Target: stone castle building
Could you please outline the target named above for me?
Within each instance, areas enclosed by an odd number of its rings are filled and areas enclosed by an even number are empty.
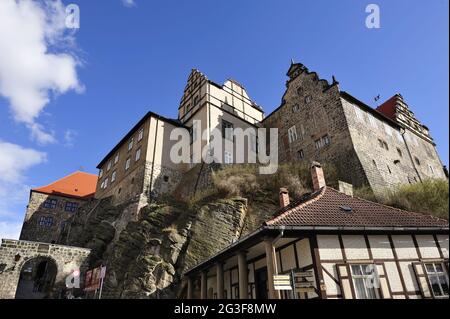
[[[171,132],[176,128],[182,128],[189,132],[193,146],[190,155],[192,161],[194,154],[200,154],[201,150],[206,147],[214,129],[222,131],[226,128],[240,128],[244,130],[250,127],[256,127],[263,119],[263,111],[249,97],[245,89],[234,80],[228,80],[222,85],[213,82],[197,70],[193,70],[190,75],[178,111],[178,120],[169,119],[151,112],[145,115],[105,157],[98,165],[99,177],[95,198],[99,199],[114,196],[116,204],[138,195],[143,206],[148,200],[156,196],[173,191],[185,173],[191,169],[193,165],[185,163],[175,164],[170,158],[170,151],[176,142],[169,139]],[[226,163],[232,163],[233,153],[233,137],[224,136],[224,148],[219,162]],[[201,127],[196,127],[196,119]],[[254,145],[257,145],[255,136]]]
[[[190,189],[194,187],[185,180],[189,174],[203,175],[203,170],[195,171],[192,163],[174,163],[170,157],[170,151],[177,141],[170,138],[173,129],[182,129],[189,133],[191,141],[190,160],[209,145],[215,130],[222,133],[223,148],[218,159],[215,150],[210,150],[216,162],[232,165],[236,156],[235,137],[227,133],[225,129],[277,128],[279,132],[278,150],[280,163],[296,161],[316,161],[332,163],[339,169],[339,179],[356,186],[368,185],[377,193],[397,184],[414,183],[430,178],[446,178],[445,173],[428,128],[420,123],[398,93],[375,110],[339,88],[339,84],[334,78],[331,84],[299,63],[292,63],[288,71],[287,88],[280,106],[265,118],[263,109],[252,100],[243,86],[234,80],[228,80],[222,85],[213,82],[196,69],[190,73],[178,110],[178,119],[170,119],[149,111],[112,149],[98,165],[99,176],[77,172],[47,186],[31,190],[29,203],[21,236],[23,240],[58,243],[58,239],[67,219],[91,199],[99,200],[111,198],[115,206],[133,200],[128,213],[128,220],[135,219],[139,210],[151,200],[163,194],[179,191],[181,186]],[[244,158],[257,151],[257,136],[248,136]],[[194,175],[195,188],[202,177]]]
[[[30,197],[22,229],[20,236],[20,240],[47,243],[58,243],[60,235],[67,223],[68,219],[78,212],[84,206],[88,204],[93,199],[95,192],[97,180],[97,176],[83,172],[76,172],[65,177],[46,186],[35,188],[30,190]]]
[[[428,128],[417,120],[400,94],[395,95],[375,110],[346,92],[340,90],[339,84],[334,77],[331,84],[300,63],[292,63],[287,73],[289,78],[286,84],[287,88],[280,106],[262,121],[265,127],[276,127],[279,131],[279,162],[302,161],[317,161],[333,163],[339,169],[339,178],[356,186],[369,185],[376,193],[397,184],[415,183],[432,178],[446,178],[445,171]]]

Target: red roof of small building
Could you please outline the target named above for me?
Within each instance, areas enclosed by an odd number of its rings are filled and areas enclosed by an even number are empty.
[[[283,209],[273,218],[265,223],[267,226],[319,226],[342,227],[423,227],[448,227],[448,221],[434,216],[413,212],[403,210],[355,197],[349,196],[330,187],[326,186],[320,190],[308,196],[304,199],[294,203]]]
[[[32,191],[53,195],[57,195],[64,196],[80,198],[87,198],[92,196],[95,194],[98,177],[96,175],[83,172],[77,171],[50,184],[46,186],[41,187],[32,189]]]

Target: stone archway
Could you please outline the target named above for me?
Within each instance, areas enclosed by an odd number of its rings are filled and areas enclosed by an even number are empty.
[[[43,299],[54,298],[54,290],[55,282],[58,271],[56,263],[52,258],[44,257],[39,257],[41,256],[27,260],[21,268],[19,281],[17,287],[15,298],[18,299]]]
[[[12,240],[2,240],[0,247],[0,299],[12,299],[16,297],[16,291],[20,288],[17,297],[20,298],[29,291],[30,285],[34,285],[31,290],[36,289],[40,291],[44,296],[40,294],[28,296],[24,298],[42,297],[53,298],[60,298],[65,287],[66,279],[69,276],[77,269],[82,273],[87,270],[87,263],[91,250],[89,249],[43,243]],[[36,278],[38,280],[37,287],[34,286]],[[48,263],[42,264],[43,260]]]

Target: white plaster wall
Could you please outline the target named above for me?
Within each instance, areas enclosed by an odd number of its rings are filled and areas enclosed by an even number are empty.
[[[319,250],[320,259],[323,260],[333,260],[342,259],[343,257],[342,255],[338,237],[337,235],[317,235],[317,239]]]
[[[358,260],[369,259],[369,253],[366,245],[364,236],[360,235],[343,235],[342,238],[343,243],[347,259],[352,260],[356,259]]]
[[[419,289],[416,278],[415,273],[413,269],[412,264],[411,262],[401,262],[400,265],[401,270],[406,287],[407,291],[418,291]]]
[[[388,237],[389,236],[383,235],[370,235],[372,236],[368,236],[370,247],[371,245],[371,251],[374,259],[393,259],[394,255],[392,251]]]
[[[403,290],[400,277],[397,266],[395,262],[385,262],[386,274],[388,279],[391,286],[391,290],[394,292],[402,292]]]
[[[283,271],[287,271],[291,269],[295,269],[296,267],[295,254],[294,249],[294,245],[291,245],[286,248],[280,251],[281,255],[282,263],[283,267]]]
[[[392,237],[394,245],[397,255],[399,259],[407,259],[418,258],[417,252],[411,235],[393,235]]]
[[[431,235],[415,235],[418,244],[420,253],[422,258],[440,258],[440,254],[433,236]]]
[[[327,290],[327,295],[337,295],[341,293],[339,285],[326,273],[322,271],[325,283]],[[325,269],[331,274],[332,274],[335,279],[339,280],[339,278],[335,264],[331,263],[323,263],[322,266]]]
[[[298,256],[299,267],[305,267],[310,265],[313,263],[311,253],[311,251],[309,239],[302,239],[296,243],[296,245]]]

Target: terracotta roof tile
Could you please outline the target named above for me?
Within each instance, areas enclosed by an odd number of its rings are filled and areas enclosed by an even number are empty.
[[[298,202],[292,204],[286,209],[281,211],[272,219],[264,224],[271,226],[319,226],[342,227],[448,227],[448,221],[429,215],[406,211],[359,198],[346,195],[330,187],[324,187],[319,191],[304,198]]]
[[[50,184],[46,186],[41,187],[32,189],[34,191],[49,194],[65,196],[80,198],[85,198],[93,196],[95,194],[98,177],[96,175],[83,172],[77,171]]]

